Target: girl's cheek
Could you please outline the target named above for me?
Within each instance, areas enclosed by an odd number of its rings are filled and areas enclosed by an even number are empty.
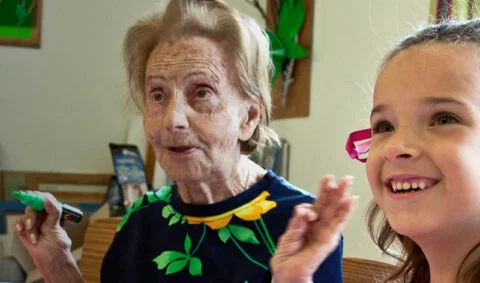
[[[368,156],[366,164],[366,174],[369,182],[371,186],[375,186],[375,181],[379,179],[380,177],[380,170],[377,158],[378,158],[376,153],[375,151],[371,151]]]

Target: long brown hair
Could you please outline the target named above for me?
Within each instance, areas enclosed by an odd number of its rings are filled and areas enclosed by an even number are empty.
[[[377,246],[386,254],[398,260],[399,264],[399,268],[389,276],[385,281],[400,280],[404,282],[421,283],[430,283],[430,270],[428,262],[422,250],[414,241],[407,237],[399,234],[393,230],[379,206],[372,200],[367,212],[367,223],[369,232],[371,237]],[[382,68],[396,55],[400,52],[412,46],[433,43],[456,44],[476,44],[480,46],[480,19],[475,19],[463,22],[450,21],[430,26],[419,31],[414,34],[403,39],[394,50],[389,53],[383,63]],[[476,283],[480,282],[480,258],[476,259],[472,264],[466,265],[466,261],[475,250],[480,247],[480,242],[472,248],[463,261],[457,273],[456,281],[464,283]],[[393,243],[398,243],[402,249],[400,254],[394,253],[389,249]]]

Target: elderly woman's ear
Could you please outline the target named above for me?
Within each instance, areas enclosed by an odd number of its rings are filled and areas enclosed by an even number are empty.
[[[243,143],[244,142],[250,139],[252,136],[256,128],[259,123],[261,114],[261,104],[260,104],[256,102],[251,102],[246,106],[248,107],[246,113],[245,117],[242,122],[241,127],[240,139]]]

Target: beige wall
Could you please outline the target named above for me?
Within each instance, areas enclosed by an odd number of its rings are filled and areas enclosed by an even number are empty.
[[[156,0],[142,1],[85,0],[81,1],[45,0],[44,5],[41,49],[31,49],[0,46],[0,168],[7,170],[33,170],[90,173],[105,173],[113,171],[108,142],[124,142],[127,136],[127,117],[123,112],[124,100],[127,92],[125,86],[124,71],[121,60],[121,45],[125,31],[140,15],[154,4]]]
[[[78,1],[45,0],[42,49],[31,49],[0,47],[0,168],[11,170],[31,170],[98,173],[113,172],[107,142],[124,142],[127,138],[127,119],[123,111],[124,98],[126,94],[124,74],[120,56],[121,44],[126,28],[157,1],[105,1],[84,0]],[[285,120],[274,122],[272,126],[292,143],[291,180],[297,186],[315,192],[317,181],[324,173],[356,175],[356,184],[353,193],[361,196],[359,209],[345,233],[345,255],[379,259],[379,254],[368,239],[363,219],[363,212],[371,196],[362,164],[349,160],[343,149],[346,138],[351,131],[367,127],[371,95],[371,86],[381,57],[398,39],[412,31],[412,26],[427,20],[429,0],[315,0],[315,26],[312,58],[311,115],[307,118]],[[232,4],[259,19],[257,12],[242,0],[228,0]]]

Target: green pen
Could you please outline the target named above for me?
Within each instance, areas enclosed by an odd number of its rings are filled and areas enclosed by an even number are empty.
[[[30,207],[36,211],[44,211],[44,196],[28,191],[15,191],[11,194],[14,196],[24,204]],[[77,223],[81,221],[83,215],[82,211],[76,208],[61,202],[62,208],[61,219],[71,221]]]

